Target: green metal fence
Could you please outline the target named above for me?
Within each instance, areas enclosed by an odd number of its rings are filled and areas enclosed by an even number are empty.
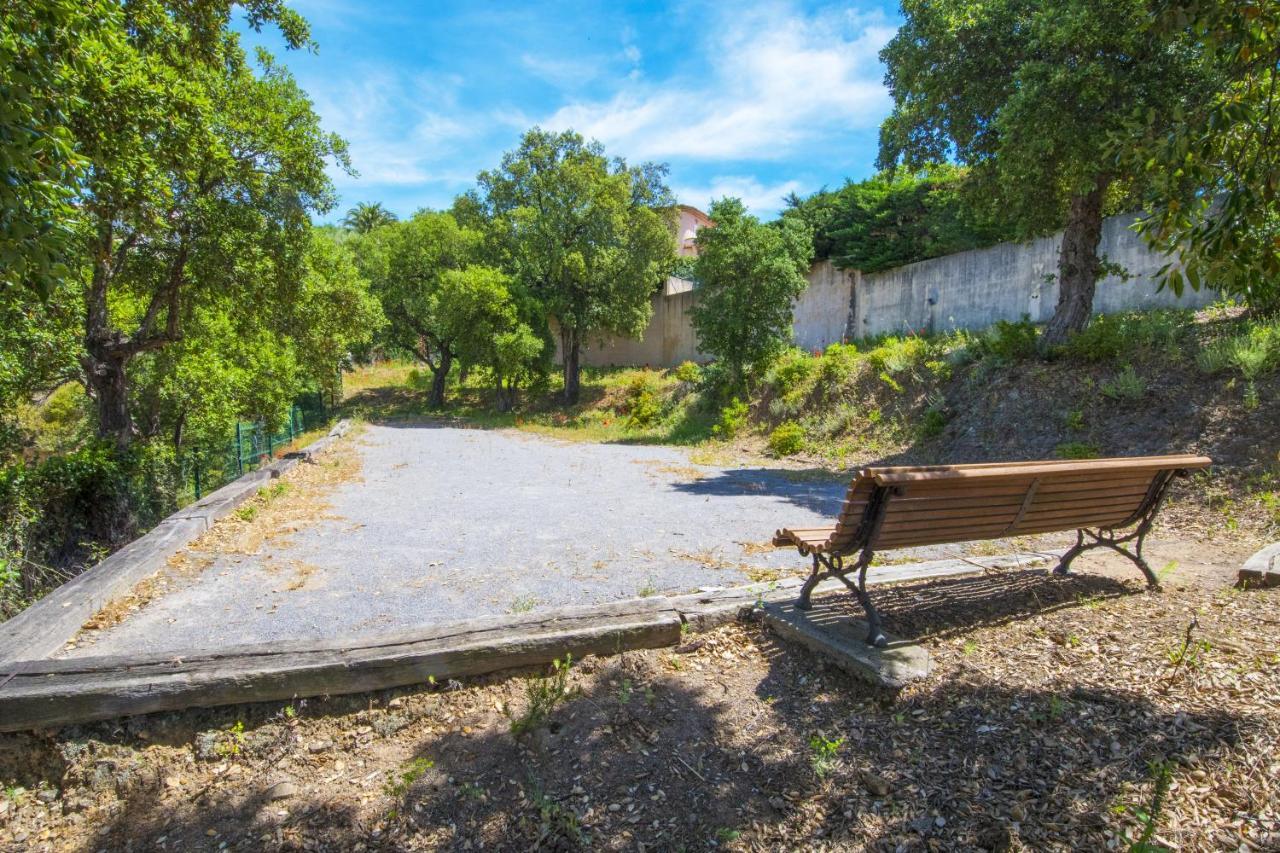
[[[307,398],[303,403],[292,406],[285,422],[274,432],[266,429],[264,422],[236,421],[232,439],[223,448],[195,450],[183,459],[184,479],[190,484],[195,500],[248,472],[270,463],[282,447],[286,447],[299,435],[324,423],[327,417],[322,400],[314,401]]]

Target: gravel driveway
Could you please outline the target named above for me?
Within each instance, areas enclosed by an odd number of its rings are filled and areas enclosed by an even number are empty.
[[[521,432],[430,426],[375,425],[353,440],[363,460],[363,481],[340,484],[329,498],[332,509],[281,543],[267,546],[256,558],[218,556],[210,568],[69,654],[120,654],[383,632],[469,617],[747,583],[750,568],[796,571],[807,565],[793,550],[761,550],[778,526],[817,526],[837,512],[847,484],[830,477],[778,470],[695,465],[681,448],[564,442]],[[312,569],[304,584],[292,590],[266,567],[299,560]],[[922,559],[944,555],[938,548],[917,550]]]

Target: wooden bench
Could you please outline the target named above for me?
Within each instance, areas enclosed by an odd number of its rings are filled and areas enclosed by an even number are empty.
[[[1142,556],[1142,546],[1173,478],[1212,465],[1208,457],[1189,455],[909,467],[872,467],[861,470],[850,486],[835,525],[817,528],[792,528],[777,531],[772,542],[777,546],[795,546],[802,556],[813,556],[813,569],[800,594],[796,607],[809,610],[812,591],[822,578],[836,577],[852,590],[868,615],[868,644],[886,645],[878,614],[866,591],[866,576],[874,551],[1071,530],[1077,531],[1077,541],[1062,557],[1054,572],[1065,575],[1071,562],[1085,549],[1108,546],[1135,562],[1153,589],[1158,587],[1157,577]],[[846,569],[843,557],[856,553],[858,558]],[[847,576],[857,572],[856,584]],[[1134,541],[1133,551],[1123,546]]]

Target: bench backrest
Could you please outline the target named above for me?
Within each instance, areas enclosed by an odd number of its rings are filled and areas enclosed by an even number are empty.
[[[1135,523],[1150,507],[1173,475],[1210,466],[1211,460],[1199,455],[1166,456],[934,466],[864,468],[850,486],[831,543],[832,550],[845,553],[869,545],[875,549],[908,547],[1077,529],[1082,527],[1115,528]]]

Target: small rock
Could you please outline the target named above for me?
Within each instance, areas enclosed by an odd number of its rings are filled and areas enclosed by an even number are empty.
[[[215,730],[198,733],[195,737],[194,746],[196,757],[202,760],[214,760],[220,757],[219,749],[222,733]]]
[[[65,800],[63,805],[64,813],[71,815],[75,815],[88,809],[93,804],[86,798],[73,797]]]
[[[909,827],[920,835],[927,835],[929,831],[933,828],[933,819],[926,815],[911,821],[910,820]]]
[[[165,777],[164,782],[167,788],[175,788],[180,787],[181,783],[180,777],[172,775]]]
[[[298,787],[295,783],[288,781],[282,781],[272,786],[267,790],[266,794],[267,800],[277,800],[289,798],[297,795],[299,791]]]
[[[890,792],[892,787],[888,780],[881,776],[870,771],[864,770],[860,772],[860,780],[866,789],[875,796],[887,796]]]
[[[378,734],[384,737],[389,737],[409,725],[409,720],[404,716],[397,714],[389,714],[374,721],[373,728]]]
[[[313,754],[320,753],[328,750],[333,747],[332,741],[326,740],[322,740],[311,743],[308,747],[308,751]]]
[[[403,707],[405,703],[404,697],[396,697],[391,699],[388,703],[388,707],[393,709]]]
[[[42,789],[37,794],[37,799],[44,803],[51,803],[58,799],[58,791],[51,789]]]

